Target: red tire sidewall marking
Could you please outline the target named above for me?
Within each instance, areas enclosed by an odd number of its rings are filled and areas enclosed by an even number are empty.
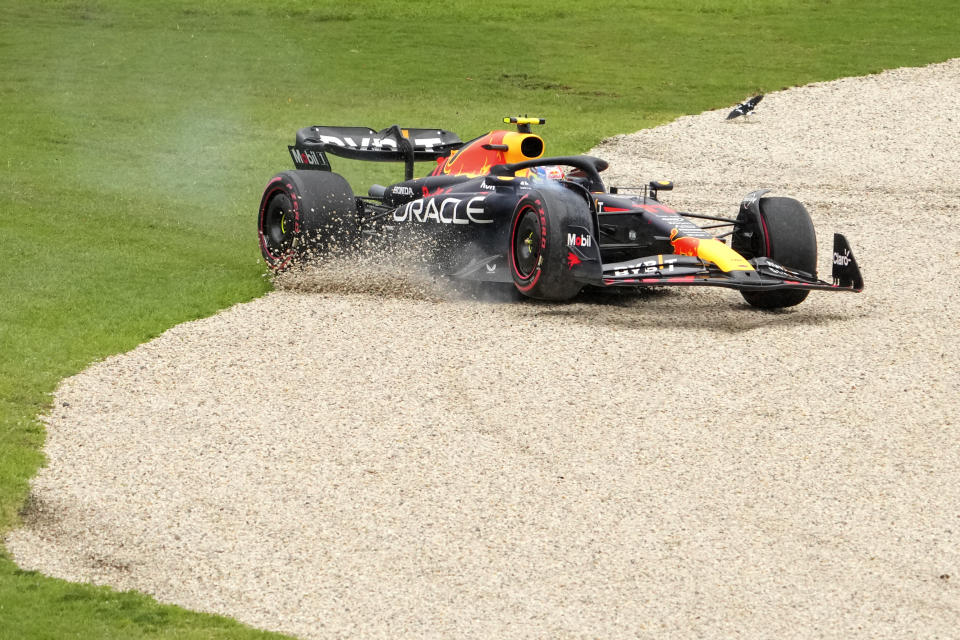
[[[540,200],[535,200],[532,205],[527,197],[519,202],[512,226],[510,242],[510,259],[511,269],[515,278],[515,284],[520,291],[524,292],[528,291],[534,287],[542,274],[542,262],[546,247],[546,215]],[[520,221],[528,210],[532,210],[536,212],[539,220],[541,245],[537,263],[532,272],[526,276],[521,275],[517,266],[515,257],[516,247],[516,232]]]
[[[288,183],[283,184],[281,177],[276,177],[268,183],[261,201],[258,224],[258,232],[261,249],[273,262],[270,267],[276,269],[281,269],[287,266],[293,257],[293,252],[290,248],[282,254],[276,255],[269,248],[266,241],[263,227],[265,214],[270,201],[278,193],[286,193],[291,200],[294,216],[294,233],[300,233],[300,214],[299,199],[292,184]]]
[[[772,250],[770,238],[765,217],[761,211],[760,216],[760,219],[763,231],[763,236],[765,247],[765,252],[764,256],[772,258]]]

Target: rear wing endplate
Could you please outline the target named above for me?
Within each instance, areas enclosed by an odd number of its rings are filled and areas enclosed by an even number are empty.
[[[464,144],[455,133],[439,129],[402,128],[397,124],[379,131],[364,127],[340,127],[312,126],[298,130],[295,145],[288,147],[297,169],[313,169],[330,170],[327,153],[347,158],[368,161],[404,162],[406,166],[406,179],[413,178],[413,164],[418,161],[433,161],[446,156]]]

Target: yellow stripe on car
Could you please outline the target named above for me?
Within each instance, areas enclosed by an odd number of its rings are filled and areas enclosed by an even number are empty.
[[[755,271],[751,264],[738,253],[719,240],[715,239],[701,239],[697,247],[697,257],[715,264],[724,272],[737,271]]]

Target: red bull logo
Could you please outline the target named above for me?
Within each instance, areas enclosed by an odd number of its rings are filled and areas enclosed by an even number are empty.
[[[674,249],[674,253],[680,255],[697,257],[700,243],[700,239],[691,237],[677,237],[678,233],[678,228],[672,228],[670,235],[670,243]]]
[[[754,271],[753,266],[739,254],[725,245],[722,241],[714,238],[676,237],[680,234],[677,228],[672,228],[670,236],[670,241],[675,253],[679,255],[696,257],[703,261],[711,262],[725,272],[734,271]]]
[[[488,174],[491,167],[498,164],[509,163],[538,158],[542,155],[544,146],[542,138],[532,134],[498,130],[481,137],[452,152],[449,157],[437,159],[438,165],[430,175],[457,175],[476,176]],[[523,177],[530,175],[529,168],[518,171],[515,175]]]

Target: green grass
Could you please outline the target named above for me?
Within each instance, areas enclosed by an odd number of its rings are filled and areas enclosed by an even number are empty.
[[[33,2],[0,0],[0,480],[0,533],[14,526],[42,457],[43,429],[35,416],[48,408],[56,382],[106,355],[125,351],[176,324],[258,296],[268,289],[254,236],[254,213],[262,186],[272,173],[289,168],[286,147],[297,128],[311,124],[444,127],[466,139],[497,125],[500,116],[521,113],[548,117],[542,132],[551,154],[580,153],[607,135],[640,129],[686,114],[732,104],[755,92],[960,56],[956,11],[952,0],[859,2],[851,0],[647,0],[572,4],[489,2],[183,0],[158,3],[86,0]],[[227,620],[160,605],[145,596],[65,583],[22,571],[0,556],[0,637],[239,637],[258,634]],[[400,166],[344,163],[336,164],[357,185],[401,176]]]
[[[197,640],[217,638],[281,638],[286,636],[253,630],[230,619],[186,611],[179,607],[157,604],[151,598],[135,592],[121,592],[105,587],[93,587],[49,579],[37,573],[18,570],[12,562],[4,561],[0,567],[0,638],[48,638],[52,640],[102,638],[171,638]]]

